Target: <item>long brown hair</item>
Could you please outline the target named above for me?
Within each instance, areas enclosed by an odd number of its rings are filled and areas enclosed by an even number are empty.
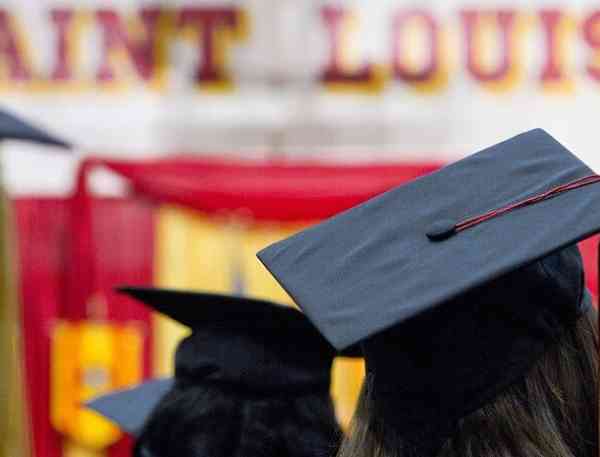
[[[461,420],[452,436],[437,444],[433,436],[423,436],[437,449],[432,455],[436,457],[598,457],[598,349],[597,311],[591,310],[572,327],[553,348],[549,349],[524,378],[501,395],[494,401]],[[403,440],[396,430],[379,417],[373,409],[370,392],[371,380],[367,377],[363,386],[358,406],[347,437],[341,445],[338,457],[425,457],[422,446],[415,446]]]

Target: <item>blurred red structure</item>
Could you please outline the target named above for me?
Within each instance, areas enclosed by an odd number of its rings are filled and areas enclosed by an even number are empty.
[[[51,426],[49,417],[50,337],[53,323],[58,319],[73,319],[73,310],[65,306],[68,301],[68,286],[78,285],[77,271],[78,259],[68,258],[69,247],[74,235],[70,229],[70,199],[22,198],[13,202],[18,235],[22,316],[29,415],[32,428],[34,456],[57,457],[62,456],[62,438]],[[113,293],[112,288],[121,283],[152,283],[153,233],[152,210],[150,206],[131,199],[92,199],[91,206],[95,268],[94,287],[103,293],[107,306],[106,319],[120,322],[133,320],[143,323],[146,329],[145,359],[144,363],[146,374],[150,373],[150,340],[149,313],[142,307]],[[110,453],[111,457],[124,457],[130,455],[128,443],[124,441],[115,446]],[[74,268],[76,274],[70,279],[68,275]],[[79,307],[84,308],[86,303],[81,303]]]

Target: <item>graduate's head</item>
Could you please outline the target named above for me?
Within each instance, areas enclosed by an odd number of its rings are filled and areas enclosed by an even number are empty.
[[[526,372],[482,406],[453,423],[451,427],[443,431],[424,426],[409,438],[398,432],[398,421],[389,418],[394,412],[393,393],[389,399],[390,409],[382,413],[378,400],[386,397],[377,390],[374,372],[366,377],[348,435],[340,450],[339,457],[421,457],[431,455],[437,457],[526,457],[534,456],[573,457],[596,457],[598,453],[598,317],[596,309],[589,309],[574,325],[567,328],[558,338]],[[395,416],[400,419],[411,415],[411,410],[396,407]],[[439,381],[450,384],[456,381],[449,370],[449,376]],[[415,398],[415,403],[431,398]],[[389,361],[393,365],[393,355]]]
[[[589,436],[589,430],[597,430],[597,396],[588,389],[597,387],[597,365],[591,365],[590,354],[597,349],[597,338],[584,339],[585,316],[589,316],[592,301],[585,287],[583,267],[576,242],[600,230],[600,178],[545,132],[536,129],[489,148],[436,172],[386,193],[258,253],[262,261],[330,342],[340,349],[360,341],[364,350],[368,377],[358,420],[365,438],[376,440],[365,452],[352,454],[352,440],[343,456],[437,456],[451,439],[464,439],[470,424],[493,413],[498,420],[511,401],[521,414],[501,430],[514,432],[532,414],[526,432],[537,434],[560,432],[567,446],[563,454],[536,453],[524,439],[507,454],[481,453],[485,456],[587,455],[597,449],[596,434]],[[590,423],[578,431],[595,442],[576,442],[566,429],[541,428],[536,415],[545,415],[544,402],[551,406],[556,419],[567,410]],[[563,378],[544,381],[544,372],[560,373]],[[560,412],[562,395],[569,406]]]
[[[162,398],[145,422],[135,444],[134,457],[293,457],[334,456],[341,439],[341,432],[336,421],[332,402],[327,387],[309,391],[281,394],[262,392],[256,393],[215,382],[203,382],[199,380],[191,384],[180,384],[176,382]]]
[[[92,402],[89,406],[111,419],[136,436],[135,456],[146,457],[296,456],[301,457],[334,455],[341,435],[329,393],[331,367],[336,351],[300,312],[292,308],[268,302],[232,296],[153,289],[128,288],[123,291],[190,328],[192,333],[182,340],[175,351],[175,378],[151,381],[129,390],[113,394]]]

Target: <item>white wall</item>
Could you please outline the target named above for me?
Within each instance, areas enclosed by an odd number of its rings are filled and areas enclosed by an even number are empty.
[[[449,83],[442,92],[423,95],[405,85],[391,82],[378,95],[337,94],[314,82],[328,55],[327,37],[318,12],[323,4],[351,5],[361,21],[352,50],[361,59],[382,63],[389,61],[391,12],[414,3],[391,1],[250,0],[242,2],[220,2],[240,5],[250,14],[251,28],[247,41],[232,46],[230,68],[237,84],[233,93],[214,95],[190,87],[186,79],[194,62],[194,50],[178,42],[171,47],[174,72],[167,87],[158,93],[134,82],[125,91],[115,92],[92,90],[58,92],[25,90],[14,87],[0,89],[0,103],[78,144],[76,156],[46,156],[40,148],[11,142],[2,147],[4,179],[11,193],[64,193],[69,191],[78,159],[87,154],[96,154],[138,157],[187,151],[202,154],[227,154],[260,158],[276,154],[332,160],[451,160],[532,127],[544,127],[599,171],[600,155],[597,144],[600,83],[585,77],[584,68],[591,51],[582,43],[579,30],[574,30],[569,39],[568,67],[573,76],[574,90],[569,93],[548,93],[542,90],[537,78],[541,56],[541,33],[534,20],[539,9],[557,2],[543,1],[478,2],[485,7],[512,5],[532,20],[522,44],[524,72],[521,82],[505,93],[490,92],[468,76],[464,67],[459,9],[474,4],[454,0],[419,2],[420,7],[429,8],[447,32],[448,55],[452,63]],[[117,6],[126,14],[147,1],[114,1],[0,0],[0,6],[14,13],[29,40],[32,60],[42,75],[52,64],[52,31],[46,18],[48,8],[67,5],[91,9],[101,5]],[[89,76],[99,44],[97,32],[92,28],[83,33],[80,44],[86,65],[82,65],[81,78]],[[578,22],[598,2],[582,1],[558,4]],[[97,188],[112,191],[119,187],[109,176],[98,177]],[[216,3],[189,0],[168,2],[168,6]]]

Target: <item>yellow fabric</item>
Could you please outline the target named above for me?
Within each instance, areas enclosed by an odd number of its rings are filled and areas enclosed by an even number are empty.
[[[234,215],[211,217],[172,206],[163,206],[158,211],[155,262],[155,283],[161,287],[193,289],[221,292],[243,292],[249,296],[270,299],[291,305],[292,301],[255,257],[256,252],[267,245],[292,234],[303,227],[298,224],[254,223],[246,218]],[[346,427],[353,412],[364,372],[362,361],[354,361],[339,359],[334,365],[332,393],[340,422]],[[154,365],[156,375],[163,376],[172,373],[173,353],[178,342],[187,332],[185,328],[157,314],[154,319]]]
[[[140,382],[142,377],[142,366],[143,354],[141,329],[134,325],[122,324],[113,324],[103,321],[89,321],[79,322],[57,321],[52,333],[51,360],[51,390],[50,415],[52,426],[65,435],[64,455],[72,455],[94,457],[121,438],[121,433],[115,425],[98,414],[82,406],[87,401],[99,395]]]
[[[0,361],[0,457],[24,457],[30,455],[27,422],[25,418],[25,404],[23,388],[23,376],[20,323],[18,313],[17,297],[13,270],[14,262],[14,243],[12,235],[10,215],[6,198],[0,188]]]

